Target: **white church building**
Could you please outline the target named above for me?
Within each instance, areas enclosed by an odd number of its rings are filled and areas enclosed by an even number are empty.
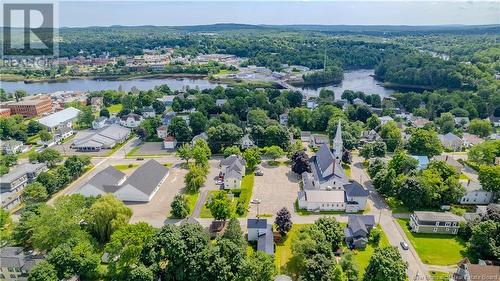
[[[365,209],[366,205],[366,201],[369,193],[362,185],[354,181],[349,180],[346,175],[341,163],[343,150],[342,131],[340,120],[339,122],[333,142],[333,151],[330,149],[328,144],[321,145],[317,153],[310,159],[311,171],[302,173],[302,189],[298,193],[298,204],[299,208],[311,211],[327,211],[331,210],[351,212],[357,212]]]

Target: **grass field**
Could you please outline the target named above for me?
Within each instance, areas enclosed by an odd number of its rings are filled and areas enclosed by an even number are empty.
[[[288,233],[286,237],[283,241],[276,243],[275,254],[275,265],[278,273],[292,273],[296,271],[293,259],[293,256],[291,248],[291,243],[293,239],[297,234],[299,230],[306,226],[306,224],[293,224],[292,229]]]
[[[121,111],[123,106],[121,105],[123,104],[115,104],[113,105],[112,105],[108,107],[107,108],[110,113],[110,114],[117,113]]]
[[[388,205],[394,214],[397,213],[410,213],[410,212],[406,206],[400,201],[393,197],[385,198]]]
[[[430,280],[437,281],[448,281],[450,277],[450,274],[446,272],[432,271],[431,270],[429,275],[432,279]]]
[[[381,239],[378,246],[375,246],[371,244],[368,244],[365,249],[361,250],[355,250],[353,251],[354,257],[354,261],[358,264],[359,274],[360,280],[364,274],[365,270],[369,263],[369,261],[372,255],[377,247],[385,247],[390,245],[390,244],[384,232],[382,231],[381,235]],[[345,251],[350,251],[347,249],[345,249]]]
[[[409,224],[409,219],[396,219],[402,228],[423,262],[427,264],[440,265],[453,265],[466,256],[466,249],[465,242],[456,235],[419,233],[410,232],[408,222]]]
[[[112,166],[118,170],[122,171],[138,167],[140,165],[136,164],[120,164]]]
[[[248,205],[252,196],[254,180],[254,174],[250,172],[243,177],[241,184],[241,189],[234,190],[228,191],[234,195],[234,199],[231,203],[232,216],[241,217],[246,217],[248,210]],[[205,202],[201,210],[200,215],[201,218],[211,218],[213,217],[210,211],[207,207]],[[242,202],[243,206],[246,206],[245,211],[241,216],[235,213],[238,202]],[[222,192],[219,190],[210,190],[207,199],[219,192]]]
[[[187,201],[187,204],[189,208],[189,215],[191,215],[193,211],[199,195],[199,192],[195,192],[191,193],[189,192],[184,194]]]

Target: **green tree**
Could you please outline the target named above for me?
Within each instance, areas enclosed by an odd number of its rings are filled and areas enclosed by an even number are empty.
[[[255,147],[251,147],[251,148],[246,149],[243,154],[243,158],[245,159],[247,169],[251,170],[250,171],[255,169],[255,168],[261,161],[261,154],[259,148]]]
[[[115,280],[124,280],[131,271],[138,266],[142,265],[141,260],[141,256],[143,251],[153,240],[156,233],[155,229],[146,223],[140,222],[135,224],[125,225],[121,228],[117,230],[111,235],[109,243],[107,243],[105,249],[109,254],[109,258],[108,275]]]
[[[25,203],[28,204],[43,202],[48,198],[48,194],[46,189],[41,183],[37,182],[34,182],[29,184],[24,188],[22,197]]]
[[[46,130],[43,130],[39,132],[39,136],[42,141],[47,142],[53,139],[53,135]]]
[[[276,273],[276,270],[274,265],[273,258],[269,255],[261,251],[255,251],[246,259],[239,274],[240,277],[239,280],[252,281],[273,281]]]
[[[378,116],[374,114],[372,114],[371,117],[368,118],[366,122],[367,127],[370,129],[374,130],[381,125],[381,122]]]
[[[284,156],[285,154],[285,153],[281,147],[273,145],[274,146],[266,147],[264,148],[265,154],[266,156],[270,158],[274,161],[279,158]]]
[[[406,178],[403,182],[400,188],[399,193],[399,197],[402,201],[406,207],[407,207],[411,210],[421,209],[422,208],[429,207],[431,204],[431,195],[429,190],[415,178]]]
[[[89,106],[87,106],[82,108],[80,113],[78,114],[77,121],[78,125],[82,128],[88,128],[92,126],[92,122],[95,120],[95,116]]]
[[[260,126],[265,127],[268,122],[267,112],[261,109],[254,109],[249,111],[247,115],[247,119],[249,126]]]
[[[27,131],[28,135],[34,135],[36,134],[43,129],[43,126],[38,122],[34,120],[30,120],[28,123],[27,127]]]
[[[138,266],[133,268],[127,276],[125,278],[127,279],[122,279],[120,280],[135,281],[152,281],[154,280],[154,276],[153,272],[142,264]]]
[[[227,157],[231,155],[240,155],[242,154],[240,148],[237,146],[227,146],[229,147],[225,147],[222,152],[224,157]]]
[[[468,128],[468,132],[472,134],[474,134],[484,138],[488,136],[492,133],[492,126],[489,120],[473,119],[470,123]]]
[[[479,176],[478,178],[483,188],[486,190],[494,192],[499,192],[500,190],[500,166],[493,166],[481,165],[479,171]]]
[[[197,192],[203,185],[205,181],[207,172],[205,167],[200,166],[195,164],[190,164],[189,167],[189,171],[186,175],[184,181],[186,185],[186,189],[191,192]]]
[[[428,130],[422,129],[417,129],[410,137],[408,141],[407,147],[409,152],[414,155],[425,155],[429,157],[435,156],[440,154],[443,150],[442,145],[435,131]]]
[[[177,218],[183,218],[187,217],[190,211],[185,196],[181,194],[177,194],[174,198],[171,204],[171,211],[172,217]]]
[[[408,266],[406,262],[402,258],[396,247],[392,247],[377,248],[370,259],[368,266],[365,271],[363,279],[365,281],[402,281],[406,280],[406,270]]]
[[[109,118],[110,117],[110,113],[108,109],[106,108],[102,108],[99,113],[100,118],[101,117],[105,117]]]
[[[441,133],[444,134],[446,134],[453,131],[455,128],[455,122],[453,114],[446,112],[447,113],[442,113],[440,117],[437,121],[438,126],[439,125]]]
[[[469,160],[479,164],[483,164],[492,165],[495,163],[495,157],[500,157],[500,140],[489,140],[479,144],[475,145],[469,150],[468,155]]]
[[[132,211],[122,201],[117,199],[111,194],[106,194],[96,200],[89,210],[88,217],[88,225],[89,229],[93,235],[99,242],[104,243],[108,241],[112,233],[118,229],[126,225],[132,215]]]
[[[243,135],[243,131],[237,125],[224,123],[214,127],[208,128],[208,138],[209,136],[208,142],[213,152],[217,152],[221,151],[225,147],[235,145],[239,143]]]
[[[192,157],[193,159],[193,147],[188,143],[186,143],[176,150],[176,156],[186,161],[186,164],[189,164],[189,161]]]
[[[52,265],[46,261],[41,261],[32,268],[30,272],[28,277],[28,281],[57,281],[60,279],[58,279],[56,271],[53,265]]]
[[[339,222],[333,217],[322,217],[315,221],[314,225],[315,224],[319,229],[325,233],[325,237],[327,241],[331,244],[332,251],[334,251],[341,247],[344,236],[343,228]]]
[[[168,134],[173,136],[180,142],[187,142],[191,140],[192,136],[192,132],[185,120],[181,117],[177,116],[177,117],[172,118],[167,130]]]
[[[357,265],[355,261],[354,262],[354,257],[353,253],[350,251],[343,255],[339,263],[342,268],[343,272],[347,275],[348,281],[357,281],[358,279],[359,270]]]
[[[49,172],[42,172],[37,176],[36,180],[37,182],[42,184],[46,189],[46,191],[50,194],[52,194],[56,192],[60,187],[58,180],[58,179],[53,173]]]
[[[55,267],[59,279],[67,279],[75,275],[77,275],[91,279],[97,277],[97,270],[100,263],[100,256],[96,251],[91,242],[87,239],[70,239],[69,241],[58,246],[51,251],[47,257],[47,261]]]
[[[205,115],[200,112],[194,112],[189,114],[189,125],[191,128],[193,135],[197,135],[201,133],[206,131],[208,123],[208,119]]]
[[[395,122],[391,121],[381,126],[380,132],[379,132],[381,137],[386,144],[387,146],[387,150],[391,152],[395,151],[396,149],[402,145],[402,138],[400,129],[397,126]]]
[[[475,254],[478,258],[495,260],[500,258],[500,222],[492,220],[488,220],[481,222],[472,228],[472,235],[469,241],[469,252]]]
[[[193,147],[193,157],[195,161],[196,165],[202,166],[204,167],[208,167],[208,160],[210,159],[211,155],[211,151],[206,141],[201,139],[198,139],[195,143]]]
[[[41,162],[46,163],[49,167],[53,167],[59,162],[63,159],[59,152],[56,150],[51,148],[47,148],[37,154],[37,158],[39,162]]]
[[[209,202],[207,202],[207,206],[211,213],[213,217],[217,220],[225,220],[230,217],[231,213],[231,203],[227,195],[227,192],[223,191],[219,191],[212,196]]]
[[[412,171],[417,169],[418,165],[418,160],[417,160],[412,157],[408,155],[403,151],[398,149],[388,164],[388,168],[394,170],[398,175],[401,174],[408,174]]]
[[[223,239],[227,239],[238,245],[243,248],[246,248],[247,244],[247,242],[244,237],[241,228],[240,224],[237,218],[231,218],[228,223],[224,232],[222,236]]]
[[[365,143],[361,148],[359,152],[359,155],[363,157],[366,161],[367,160],[373,157],[373,144],[369,143]]]

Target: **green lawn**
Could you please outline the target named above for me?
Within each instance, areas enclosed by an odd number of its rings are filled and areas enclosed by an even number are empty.
[[[381,235],[381,239],[378,246],[375,246],[371,244],[368,244],[365,249],[361,250],[357,249],[353,251],[354,256],[354,260],[357,264],[359,269],[359,274],[360,280],[364,274],[365,270],[369,263],[369,261],[372,255],[377,247],[385,247],[390,245],[390,244],[384,232],[382,231]],[[343,250],[346,251],[350,251],[347,249]]]
[[[296,272],[296,270],[291,249],[291,243],[293,239],[297,234],[300,229],[306,226],[306,224],[293,224],[292,229],[288,233],[284,240],[280,242],[276,243],[275,254],[275,265],[278,273],[292,273]]]
[[[437,281],[448,281],[450,277],[450,274],[446,272],[432,271],[431,270],[429,275],[430,275],[432,279],[430,280]]]
[[[460,180],[469,180],[469,177],[463,173],[461,173],[459,177]]]
[[[122,171],[137,167],[140,165],[137,164],[120,164],[112,166],[118,170]]]
[[[108,107],[107,108],[110,113],[110,114],[117,113],[121,111],[123,106],[121,105],[123,104],[115,104],[113,105],[112,105]]]
[[[231,190],[228,192],[233,194],[234,198],[231,204],[232,216],[241,217],[246,217],[248,210],[248,205],[250,201],[252,195],[254,180],[254,175],[251,171],[243,177],[241,184],[241,189]],[[213,217],[206,205],[206,201],[201,209],[200,216],[202,218],[211,218]],[[247,207],[242,215],[239,215],[235,213],[238,202],[242,202],[243,205]],[[222,192],[219,190],[210,190],[207,199],[219,192]]]
[[[199,195],[199,192],[189,193],[189,192],[184,194],[187,201],[187,202],[189,209],[189,214],[191,215],[193,211]]]
[[[419,233],[410,232],[409,227],[409,219],[397,219],[397,220],[420,257],[423,262],[427,264],[440,265],[454,265],[459,261],[466,256],[466,251],[465,242],[456,235]]]
[[[392,211],[393,214],[400,213],[411,213],[407,207],[400,201],[393,197],[389,197],[385,199],[388,205]]]

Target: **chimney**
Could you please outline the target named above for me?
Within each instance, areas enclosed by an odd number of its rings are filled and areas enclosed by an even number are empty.
[[[450,156],[446,155],[446,157],[445,161],[448,161],[448,157]]]
[[[467,186],[469,186],[471,181],[469,178],[468,181]]]

